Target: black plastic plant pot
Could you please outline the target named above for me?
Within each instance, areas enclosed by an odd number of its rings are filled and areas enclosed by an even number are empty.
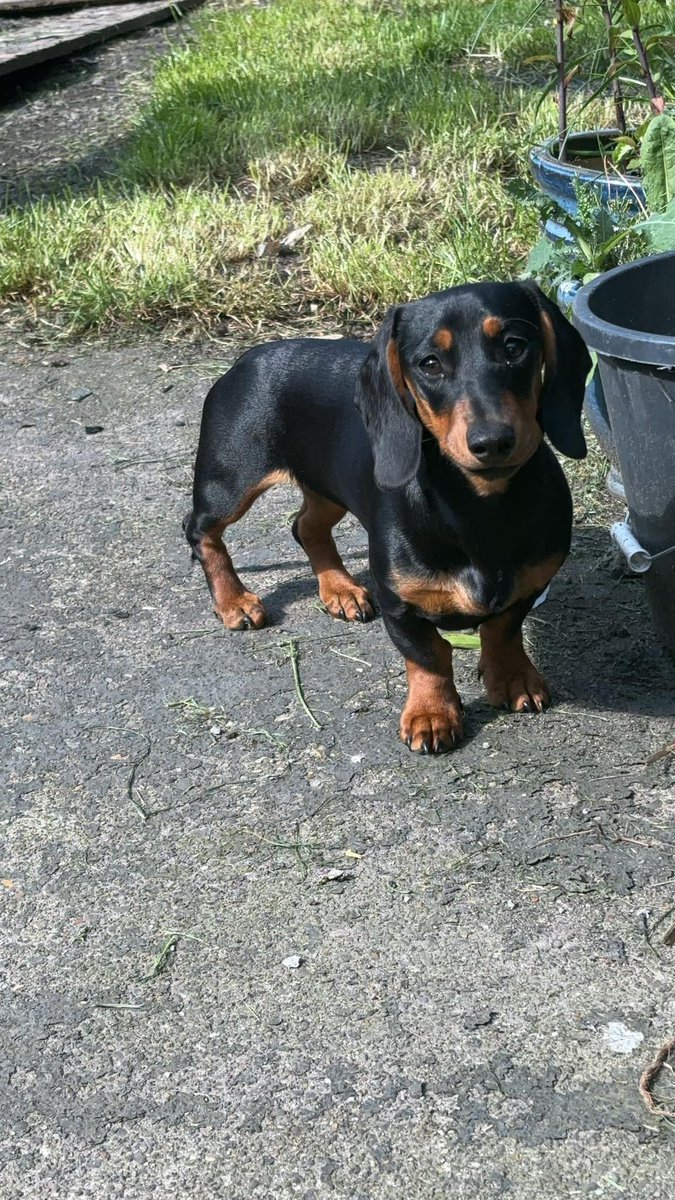
[[[553,137],[530,151],[531,169],[535,180],[541,191],[572,217],[578,214],[577,183],[590,187],[596,192],[600,205],[607,206],[614,201],[622,201],[630,211],[638,213],[644,210],[645,194],[639,177],[610,171],[604,166],[605,156],[611,152],[613,142],[621,133],[616,129],[606,129],[569,135],[565,143],[567,160],[561,162],[558,157],[559,137]],[[553,240],[570,237],[563,225],[551,218],[546,223],[546,231]]]
[[[675,653],[675,251],[626,264],[601,275],[580,290],[574,301],[573,320],[590,348],[597,352],[599,370],[614,443],[629,508],[631,530],[652,559],[645,578],[657,634],[671,652]]]

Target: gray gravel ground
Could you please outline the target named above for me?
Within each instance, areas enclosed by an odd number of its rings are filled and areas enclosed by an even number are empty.
[[[673,673],[652,642],[641,583],[612,577],[603,530],[578,528],[573,556],[528,628],[535,655],[547,672],[558,703],[544,716],[493,714],[475,679],[475,651],[456,653],[468,721],[468,740],[450,758],[416,759],[397,742],[396,727],[404,692],[402,667],[379,622],[352,630],[319,612],[312,580],[287,524],[297,499],[289,488],[267,495],[235,530],[229,544],[245,579],[264,596],[275,623],[260,633],[227,634],[214,622],[200,572],[191,570],[181,532],[205,379],[219,369],[196,361],[206,352],[158,343],[131,349],[30,350],[8,345],[0,355],[2,490],[3,693],[0,1047],[0,1196],[5,1197],[264,1198],[615,1197],[673,1200],[675,1175],[672,1128],[649,1117],[636,1090],[639,1073],[675,1026],[675,950],[662,946],[659,920],[675,905],[673,757],[645,767],[648,754],[672,739]],[[286,643],[297,638],[303,691],[322,728],[316,730],[298,705]],[[340,543],[356,573],[366,573],[362,532],[345,521]]]

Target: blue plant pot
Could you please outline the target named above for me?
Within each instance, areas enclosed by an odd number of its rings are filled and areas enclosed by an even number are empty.
[[[571,308],[575,297],[582,285],[579,280],[569,279],[559,284],[557,288],[556,295],[558,305],[563,309],[567,309]]]
[[[599,372],[596,368],[585,390],[584,408],[590,426],[605,455],[613,464],[617,464],[616,451],[605,396]],[[557,287],[556,298],[559,306],[565,310],[569,310],[582,286],[579,280],[570,279],[563,282]]]
[[[586,389],[584,405],[589,424],[605,455],[614,465],[619,465],[605,396],[600,373],[596,368]]]
[[[638,214],[646,203],[644,190],[638,176],[612,176],[602,169],[577,165],[572,161],[561,162],[558,158],[559,137],[548,138],[544,144],[531,150],[530,161],[533,176],[541,191],[561,209],[574,218],[578,213],[577,184],[587,185],[595,191],[600,204],[608,208],[612,202],[623,201],[629,210]],[[569,135],[566,142],[567,157],[573,160],[576,153],[597,151],[599,161],[619,134],[618,130],[609,129]],[[554,240],[571,240],[569,232],[553,218],[546,221],[546,233]]]

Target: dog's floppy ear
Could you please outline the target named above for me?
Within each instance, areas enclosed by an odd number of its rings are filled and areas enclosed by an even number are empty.
[[[366,427],[374,458],[374,474],[376,485],[385,490],[399,488],[409,482],[416,474],[420,461],[422,428],[414,413],[413,403],[404,381],[397,344],[397,332],[401,309],[394,307],[389,310],[364,363],[356,387],[355,402]]]
[[[537,305],[544,349],[544,374],[539,417],[544,431],[555,448],[565,456],[575,459],[584,459],[587,450],[581,423],[581,416],[586,379],[592,364],[586,345],[580,335],[558,308],[532,280],[525,285]]]

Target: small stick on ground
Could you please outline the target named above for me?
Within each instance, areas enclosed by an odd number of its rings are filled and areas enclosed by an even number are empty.
[[[145,1006],[141,1004],[104,1002],[94,1002],[93,1006],[96,1008],[107,1009],[136,1011],[143,1010]]]
[[[645,765],[651,765],[675,752],[675,740],[669,744],[652,753],[645,761]]]
[[[323,727],[314,715],[308,705],[305,699],[300,678],[299,666],[298,643],[296,639],[291,639],[284,645],[288,646],[295,688],[298,699],[303,709],[313,725],[317,730],[321,730]]]
[[[329,647],[329,651],[338,656],[353,662],[364,665],[367,667],[372,667],[372,664],[366,660],[343,652],[338,649],[333,647]]]
[[[666,1041],[659,1050],[655,1058],[642,1073],[639,1082],[639,1091],[649,1112],[656,1116],[675,1120],[675,1112],[662,1108],[652,1094],[651,1088],[662,1068],[675,1048],[675,1035]]]
[[[673,922],[665,934],[662,939],[663,944],[667,946],[675,946],[675,922]]]
[[[174,933],[168,936],[158,954],[151,965],[150,971],[147,975],[143,977],[142,982],[149,982],[155,979],[165,971],[171,958],[175,952],[179,939],[179,935]]]
[[[126,789],[128,798],[141,817],[145,823],[151,814],[142,803],[140,799],[134,792],[136,773],[138,769],[149,756],[151,752],[151,742],[149,738],[146,738],[146,746],[144,750],[140,755],[133,763],[128,777]]]

